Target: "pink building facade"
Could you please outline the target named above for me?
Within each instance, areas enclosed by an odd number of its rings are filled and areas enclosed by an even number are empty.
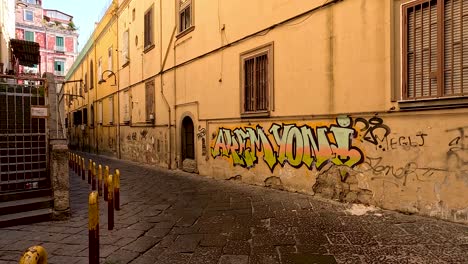
[[[19,74],[42,74],[46,72],[53,73],[59,79],[63,79],[69,69],[75,60],[78,54],[77,46],[78,35],[77,30],[73,22],[73,17],[57,10],[43,9],[42,4],[42,0],[21,0],[22,4],[17,6],[16,13],[16,39],[32,41],[39,43],[41,60],[40,65],[35,65],[31,67],[27,67],[19,66]]]

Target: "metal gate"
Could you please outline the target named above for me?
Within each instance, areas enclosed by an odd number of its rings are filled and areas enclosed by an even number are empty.
[[[42,114],[47,112],[46,104],[47,102],[46,81],[43,79],[23,80],[19,80],[11,78],[0,78],[0,194],[5,193],[18,192],[36,189],[50,188],[50,183],[48,171],[48,143],[47,118]]]

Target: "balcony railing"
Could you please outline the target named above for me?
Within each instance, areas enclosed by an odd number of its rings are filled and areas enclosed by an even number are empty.
[[[54,71],[54,74],[57,76],[64,76],[65,75],[63,71],[56,71],[58,70]]]
[[[59,46],[55,45],[55,51],[60,52],[65,52],[65,47],[63,46]]]

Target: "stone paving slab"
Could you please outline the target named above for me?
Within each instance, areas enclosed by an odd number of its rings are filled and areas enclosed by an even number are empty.
[[[112,174],[117,167],[121,172],[121,210],[115,213],[115,228],[111,231],[107,230],[107,207],[101,196],[100,203],[100,251],[101,263],[107,264],[176,263],[191,264],[243,264],[362,263],[468,263],[468,226],[416,216],[406,215],[384,210],[374,211],[362,216],[353,215],[346,211],[350,206],[305,195],[227,181],[221,181],[178,171],[169,171],[135,163],[82,153],[87,161],[90,157],[98,164],[109,165]],[[70,171],[72,217],[67,221],[41,223],[0,229],[0,264],[17,263],[23,251],[31,245],[43,245],[49,253],[49,263],[64,264],[88,263],[87,201],[91,186]]]

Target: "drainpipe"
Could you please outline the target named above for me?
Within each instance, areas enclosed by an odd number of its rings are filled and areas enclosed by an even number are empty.
[[[118,78],[117,89],[117,99],[118,109],[117,113],[118,117],[117,122],[117,142],[118,146],[117,158],[121,160],[121,146],[120,137],[121,133],[120,128],[120,78]],[[119,22],[118,17],[115,13],[114,15],[116,16],[117,29],[116,46],[116,50],[119,50],[117,49],[119,42],[119,37],[118,39],[119,33]],[[119,54],[117,51],[117,70],[117,74],[119,71]],[[115,10],[116,14],[118,11],[118,4],[119,3],[115,2],[116,5]]]
[[[93,35],[94,48],[93,65],[92,64],[93,75],[92,73],[93,79],[93,87],[95,90],[95,97],[93,102],[93,106],[94,106],[97,99],[97,85],[95,88],[94,83],[95,78],[101,78],[96,76],[95,77],[94,71],[95,73],[95,64],[94,66],[96,59],[96,51],[97,47],[96,38],[95,40]],[[94,129],[95,141],[96,148],[95,150],[96,154],[99,154],[99,149],[98,134],[98,130],[97,125]]]
[[[171,121],[171,108],[169,103],[164,93],[163,84],[163,69],[167,58],[170,45],[174,36],[176,27],[175,26],[166,52],[166,54],[163,62],[162,57],[162,42],[163,44],[162,37],[163,36],[162,29],[162,0],[158,2],[160,3],[159,8],[160,6],[160,44],[161,42],[160,49],[160,89],[161,95],[168,109],[168,123],[169,143],[168,141],[169,147],[168,164],[168,168],[171,169],[172,167],[172,148]]]

